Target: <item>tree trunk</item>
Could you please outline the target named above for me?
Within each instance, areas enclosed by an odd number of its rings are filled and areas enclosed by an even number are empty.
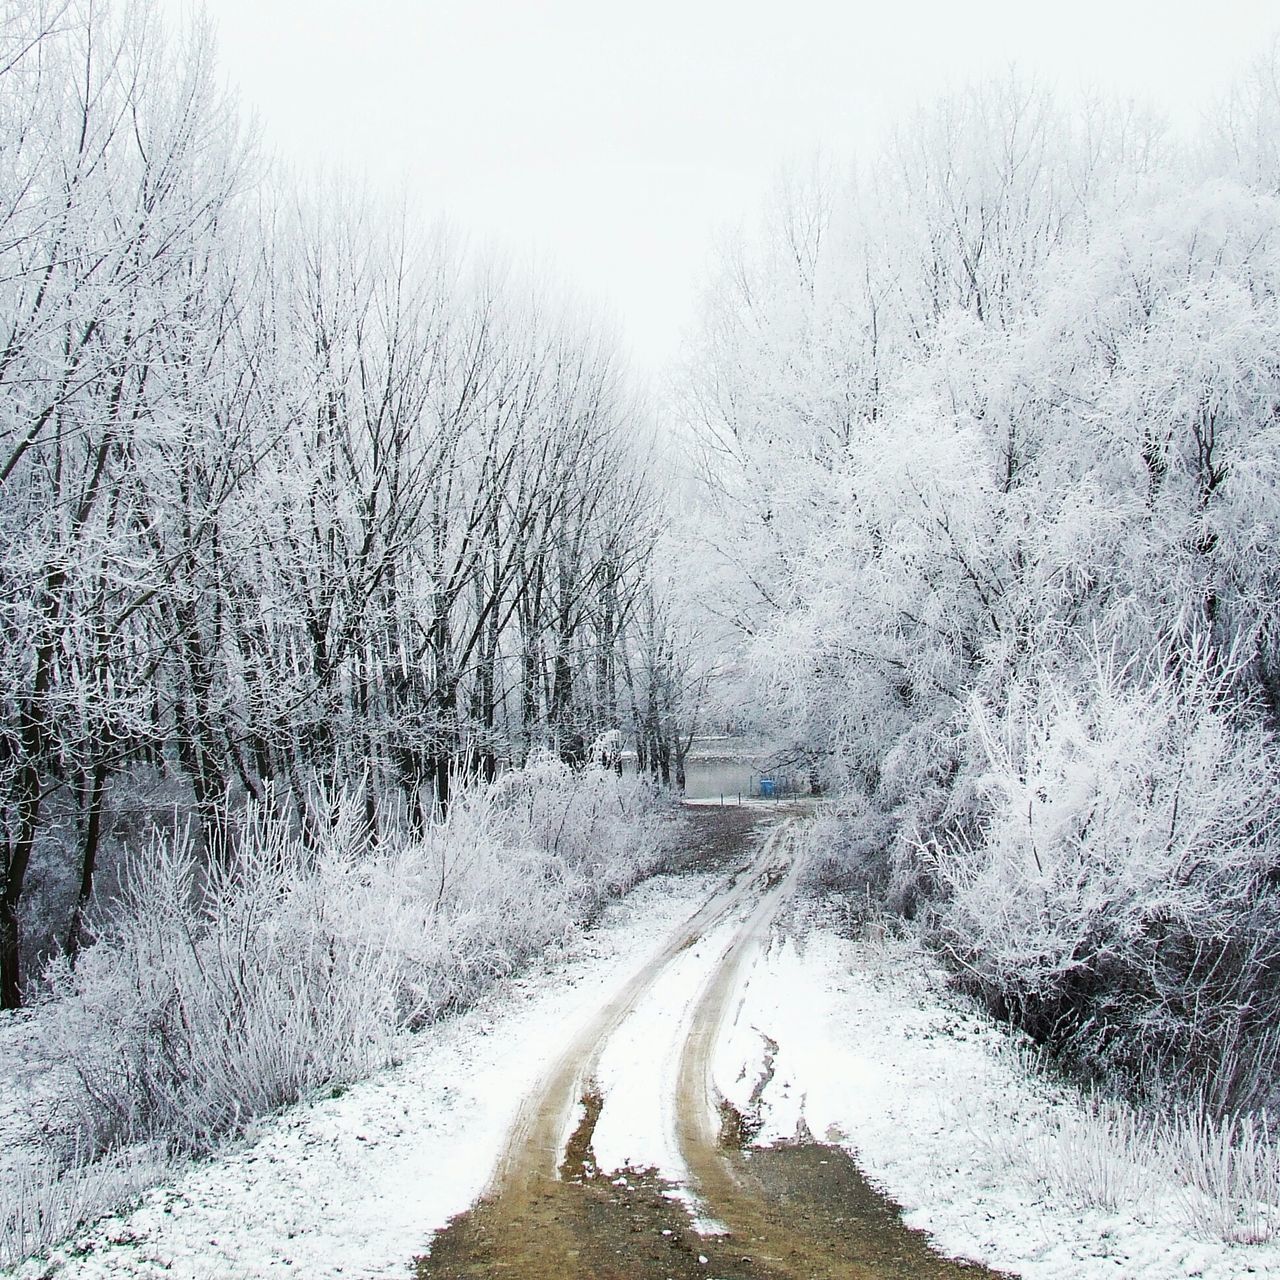
[[[15,905],[7,894],[0,901],[0,1010],[15,1010],[21,1008],[20,931]]]
[[[74,962],[80,951],[83,939],[84,919],[92,893],[100,836],[107,767],[104,763],[98,762],[93,767],[90,782],[87,817],[81,852],[81,873],[79,890],[66,941],[66,952],[69,959]]]
[[[19,826],[18,837],[10,851],[3,896],[0,900],[0,1009],[14,1010],[22,1006],[21,967],[21,932],[19,920],[19,906],[37,830],[40,811],[40,778],[35,764],[29,760],[20,773]]]

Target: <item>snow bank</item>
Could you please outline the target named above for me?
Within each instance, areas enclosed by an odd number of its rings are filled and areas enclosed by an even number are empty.
[[[946,976],[914,942],[889,938],[857,942],[815,927],[772,948],[744,988],[742,1006],[716,1061],[716,1085],[745,1114],[770,1059],[773,1073],[759,1096],[760,1143],[809,1132],[847,1147],[867,1175],[904,1208],[907,1225],[927,1231],[940,1250],[1036,1280],[1085,1280],[1122,1275],[1154,1280],[1234,1280],[1245,1275],[1280,1277],[1280,1245],[1227,1244],[1197,1224],[1189,1190],[1139,1142],[1127,1148],[1114,1123],[1072,1089],[1052,1083],[1034,1068],[1025,1040],[953,998],[944,988]]]

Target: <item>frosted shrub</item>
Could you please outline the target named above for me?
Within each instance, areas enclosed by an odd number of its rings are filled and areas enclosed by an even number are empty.
[[[396,939],[395,948],[404,961],[399,972],[401,1018],[413,1025],[470,1000],[493,978],[508,972],[594,914],[607,899],[625,890],[656,864],[662,842],[660,813],[645,782],[599,769],[573,771],[552,756],[538,756],[525,768],[504,773],[493,786],[463,793],[445,823],[433,827],[421,842],[374,859],[364,873],[385,883],[369,900],[376,903],[397,902],[409,885],[408,901],[417,905],[394,921],[375,921],[371,926]]]
[[[1053,677],[1014,692],[1001,718],[974,704],[971,717],[988,765],[976,788],[981,799],[976,837],[933,841],[923,849],[947,893],[936,914],[940,940],[962,972],[993,1006],[1041,1037],[1134,1080],[1210,1081],[1205,1100],[1213,1112],[1248,1103],[1265,1083],[1280,995],[1274,976],[1280,945],[1273,876],[1280,781],[1270,740],[1261,728],[1240,723],[1231,713],[1223,683],[1200,652],[1178,665],[1162,662],[1139,674],[1098,658],[1084,687]]]
[[[1262,1243],[1280,1237],[1280,1151],[1262,1116],[1229,1117],[1218,1123],[1197,1109],[1187,1109],[1166,1126],[1164,1151],[1181,1184],[1180,1198],[1189,1225],[1202,1235],[1244,1244]]]
[[[1125,1209],[1140,1213],[1148,1212],[1164,1166],[1157,1152],[1158,1122],[1126,1103],[1076,1095],[1069,1091],[1064,1097],[1042,1098],[1028,1108],[1010,1112],[1006,1098],[965,1099],[960,1104],[971,1140],[1009,1167],[1026,1171],[1044,1190],[1065,1205],[1114,1211]],[[1038,1066],[1025,1051],[1018,1053],[1020,1069],[1033,1076]]]
[[[302,845],[272,824],[257,824],[231,872],[214,872],[203,888],[188,843],[157,841],[135,859],[127,872],[124,899],[108,933],[82,956],[74,971],[62,966],[51,974],[57,1003],[48,1018],[51,1047],[75,1066],[86,1096],[83,1114],[91,1143],[99,1149],[144,1137],[158,1136],[183,1150],[202,1151],[215,1139],[329,1081],[354,1079],[388,1062],[394,1050],[399,957],[377,933],[348,929],[371,882],[358,872],[336,826],[312,865]]]
[[[596,911],[607,896],[633,883],[660,856],[659,818],[644,788],[596,769],[577,774],[542,758],[491,787],[462,792],[449,817],[412,843],[387,840],[369,849],[358,805],[339,804],[319,839],[309,847],[280,823],[250,816],[232,866],[205,872],[185,841],[156,841],[134,859],[110,925],[72,968],[57,965],[50,975],[53,999],[43,1018],[47,1051],[74,1068],[83,1089],[80,1125],[88,1150],[104,1151],[141,1138],[157,1138],[182,1151],[201,1151],[254,1118],[334,1083],[352,1081],[394,1060],[402,1031],[461,1005]]]
[[[652,791],[644,779],[636,776],[622,778],[600,767],[575,772],[550,753],[536,756],[522,769],[503,775],[489,793],[476,793],[478,798],[493,805],[511,836],[533,847],[549,851],[563,864],[589,873],[600,894],[613,894],[629,888],[652,863],[657,835]]]
[[[1130,1106],[1091,1100],[1078,1110],[1064,1110],[1053,1117],[1050,1127],[1028,1144],[1028,1155],[1044,1185],[1057,1191],[1068,1202],[1112,1212],[1137,1205],[1147,1199],[1157,1166],[1153,1144],[1152,1125]]]
[[[97,1160],[63,1162],[48,1152],[32,1166],[18,1169],[0,1185],[0,1267],[9,1267],[62,1241],[82,1226],[127,1205],[168,1168],[160,1154],[147,1148],[113,1154]]]
[[[1265,1113],[1215,1119],[1196,1101],[1165,1113],[1121,1100],[1082,1095],[1070,1087],[1065,1092],[1044,1096],[1022,1111],[1010,1113],[1005,1099],[963,1097],[958,1104],[972,1141],[1011,1168],[1023,1170],[1062,1205],[1130,1213],[1150,1221],[1171,1220],[1202,1237],[1237,1244],[1259,1244],[1280,1238],[1280,1151]],[[1022,1066],[1030,1075],[1037,1069],[1029,1059]]]
[[[854,793],[839,800],[804,824],[797,838],[797,858],[801,861],[804,881],[815,886],[842,891],[848,898],[850,913],[856,914],[882,905],[888,892],[889,864],[884,851],[887,837],[885,818],[860,795]]]

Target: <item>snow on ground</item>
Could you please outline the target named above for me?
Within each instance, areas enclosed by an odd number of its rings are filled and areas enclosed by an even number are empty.
[[[1244,1246],[1194,1238],[1179,1217],[1175,1187],[1157,1188],[1147,1211],[1094,1209],[1062,1192],[1057,1162],[1073,1158],[1070,1149],[1055,1152],[1052,1135],[1060,1123],[1085,1113],[1079,1097],[1034,1076],[1006,1030],[960,1005],[943,990],[944,977],[914,943],[892,940],[854,942],[825,928],[813,928],[774,946],[751,974],[738,1015],[722,1042],[713,1073],[722,1093],[745,1111],[765,1068],[766,1051],[774,1041],[773,1074],[763,1092],[761,1143],[809,1131],[850,1149],[865,1173],[904,1207],[907,1225],[927,1231],[941,1250],[1036,1280],[1090,1280],[1108,1278],[1235,1280],[1248,1275],[1280,1277],[1280,1245]]]
[[[31,1010],[0,1015],[0,1178],[5,1178],[31,1158],[30,1143],[38,1126],[49,1123],[68,1087],[61,1071],[42,1071],[35,1065],[38,1057],[33,1048],[36,1037],[36,1018]]]
[[[564,954],[496,987],[474,1010],[423,1032],[400,1065],[333,1097],[316,1100],[258,1124],[249,1137],[192,1168],[177,1182],[148,1193],[141,1207],[122,1218],[108,1219],[54,1254],[54,1275],[68,1279],[162,1275],[193,1280],[232,1280],[298,1274],[313,1280],[405,1274],[413,1257],[423,1252],[432,1231],[469,1205],[484,1188],[522,1095],[531,1090],[574,1030],[646,963],[673,929],[708,895],[710,877],[663,877],[651,880],[608,910],[598,927],[575,938]],[[52,1274],[46,1265],[30,1263],[16,1274],[25,1278]]]

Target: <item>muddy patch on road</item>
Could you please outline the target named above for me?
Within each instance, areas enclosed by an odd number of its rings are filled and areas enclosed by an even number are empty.
[[[504,1196],[482,1202],[455,1220],[434,1239],[430,1255],[417,1261],[417,1280],[478,1280],[482,1277],[508,1276],[539,1280],[722,1280],[977,1280],[997,1273],[940,1257],[930,1249],[926,1236],[903,1227],[897,1206],[877,1193],[843,1150],[814,1142],[785,1144],[728,1154],[744,1201],[752,1205],[751,1221],[723,1235],[702,1235],[676,1189],[651,1170],[587,1171],[570,1180],[550,1181],[517,1203]]]
[[[417,1260],[417,1280],[458,1280],[499,1275],[526,1277],[530,1280],[609,1280],[719,1276],[755,1280],[767,1273],[750,1269],[749,1259],[731,1254],[734,1243],[726,1238],[704,1239],[697,1231],[675,1188],[661,1180],[655,1170],[625,1169],[604,1174],[598,1169],[591,1139],[605,1099],[591,1082],[581,1097],[582,1115],[567,1144],[557,1180],[498,1193],[456,1218],[434,1239],[430,1255]]]
[[[505,1196],[482,1202],[457,1218],[433,1240],[430,1255],[417,1261],[418,1280],[478,1280],[482,1277],[509,1276],[532,1280],[678,1280],[710,1276],[736,1280],[764,1280],[772,1274],[745,1262],[736,1241],[726,1237],[703,1237],[696,1231],[685,1206],[674,1198],[675,1190],[653,1172],[629,1169],[609,1174],[594,1173],[577,1180],[550,1182],[515,1203]]]
[[[798,1141],[728,1153],[722,1158],[736,1188],[726,1204],[716,1207],[741,1252],[755,1257],[758,1269],[748,1274],[796,1280],[812,1277],[842,1277],[848,1280],[969,1280],[998,1275],[980,1266],[944,1258],[932,1249],[925,1234],[904,1227],[899,1206],[873,1188],[844,1149],[813,1141]]]
[[[741,865],[751,846],[752,839],[770,824],[777,821],[779,814],[770,810],[744,806],[687,806],[680,812],[681,839],[674,841],[663,858],[662,870],[675,874],[691,872],[702,874],[728,871]]]

